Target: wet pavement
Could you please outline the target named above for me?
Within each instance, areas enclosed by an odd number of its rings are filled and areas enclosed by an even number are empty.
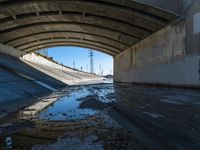
[[[119,84],[115,86],[115,91],[117,99],[116,104],[113,108],[118,112],[131,123],[131,125],[135,127],[135,134],[144,135],[141,139],[146,142],[151,149],[176,149],[180,150],[185,149],[189,150],[200,149],[200,104],[199,106],[200,98],[200,94],[199,89],[188,89],[159,87],[145,86],[134,85],[124,84]]]
[[[76,86],[60,90],[61,97],[45,109],[36,114],[32,119],[21,119],[18,111],[5,117],[0,120],[0,149],[10,149],[8,148],[24,150],[28,149],[37,150],[58,150],[91,150],[99,150],[103,149],[108,150],[143,150],[147,149],[170,150],[198,150],[200,147],[200,90],[146,86],[127,84],[97,84],[99,85]]]

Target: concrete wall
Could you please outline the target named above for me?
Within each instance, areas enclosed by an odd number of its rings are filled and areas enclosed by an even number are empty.
[[[196,2],[198,3],[193,4],[186,15],[186,19],[182,21],[177,21],[177,23],[169,26],[150,37],[131,47],[124,52],[117,56],[114,60],[114,80],[120,82],[148,83],[149,84],[165,84],[187,86],[200,86],[200,57],[199,53],[200,49],[200,23],[198,14],[196,19],[193,15],[200,13],[200,1]],[[196,28],[194,31],[194,27]]]
[[[186,15],[186,21],[185,19],[186,25],[186,33],[187,31],[186,40],[186,49],[187,55],[200,55],[200,2],[199,0],[195,0],[197,1],[191,6]]]
[[[16,57],[20,57],[20,56],[24,55],[24,53],[16,49],[14,49],[14,48],[0,43],[0,53],[2,53],[12,56]]]

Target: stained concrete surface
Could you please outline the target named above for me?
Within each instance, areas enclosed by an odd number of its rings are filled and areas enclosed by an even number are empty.
[[[31,52],[48,47],[65,45],[80,46],[95,49],[106,53],[115,56],[123,51],[133,44],[145,38],[166,26],[180,15],[175,14],[181,10],[183,4],[182,0],[176,0],[176,2],[169,0],[161,0],[163,1],[153,0],[149,1],[143,0],[126,0],[123,2],[114,0],[104,1],[53,1],[49,2],[43,1],[27,1],[15,3],[14,1],[0,1],[1,6],[4,11],[0,12],[1,17],[0,32],[1,37],[0,42],[18,49],[23,52]],[[17,20],[10,17],[10,12],[6,9],[15,10],[12,15],[17,17]],[[52,38],[48,38],[50,34]],[[36,10],[37,15],[34,14]],[[6,50],[12,52],[12,50]],[[67,39],[65,33],[68,38]]]
[[[135,127],[135,134],[142,134],[146,135],[141,138],[148,143],[151,148],[156,149],[199,149],[200,143],[200,110],[199,112],[200,104],[200,95],[199,90],[173,88],[159,87],[143,86],[127,84],[119,84],[115,86],[115,91],[117,99],[116,104],[113,108],[119,114],[124,118]],[[138,128],[140,132],[138,132]]]
[[[36,80],[41,81],[55,88],[60,88],[64,86],[66,85],[63,82],[56,79],[44,73],[43,73],[35,68],[32,67],[26,63],[22,61],[18,58],[12,57],[11,56],[0,53],[0,63],[1,67],[4,67],[11,70],[14,70],[25,75],[30,77]],[[10,79],[3,79],[8,81]]]
[[[51,92],[51,91],[37,84],[30,80],[25,79],[21,77],[16,74],[14,74],[8,70],[6,69],[0,68],[0,110],[2,111],[11,112],[9,111],[14,111],[28,104],[33,101],[37,100],[36,96],[37,97],[40,97]]]
[[[59,89],[66,86],[67,85],[41,72],[36,69],[31,67],[17,58],[2,54],[0,54],[0,111],[1,109],[0,114],[12,112],[17,111],[19,109],[39,100],[42,97],[51,93],[52,91],[48,88],[45,86],[49,86],[56,89]]]
[[[113,99],[107,99],[105,95],[114,93],[112,84],[102,84],[100,85],[94,85],[82,86],[70,87],[73,89],[70,93],[62,91],[65,96],[59,100],[36,115],[34,119],[30,120],[21,120],[19,116],[15,115],[7,117],[0,121],[1,137],[2,140],[0,141],[1,149],[5,149],[4,139],[8,136],[12,137],[13,142],[12,149],[18,149],[22,150],[31,149],[35,150],[42,149],[56,149],[61,150],[65,149],[69,150],[96,149],[134,149],[143,150],[148,148],[136,139],[132,133],[127,131],[119,126],[117,122],[112,119],[107,113],[106,109],[100,111],[99,109],[93,108],[89,108],[90,104],[84,106],[88,106],[88,108],[80,108],[81,104],[88,100],[89,95],[96,99],[106,106],[107,104],[116,101]],[[97,99],[103,94],[105,97],[101,99]]]
[[[61,93],[62,98],[36,115],[34,119],[30,120],[21,120],[17,113],[0,120],[1,148],[5,149],[5,137],[10,136],[13,140],[13,149],[76,149],[80,150],[85,149],[126,149],[130,150],[137,149],[180,150],[198,150],[200,143],[200,95],[199,90],[161,87],[144,86],[128,84],[101,84],[97,85],[77,86],[71,88],[70,92],[65,90]],[[104,109],[99,109],[100,102]],[[84,107],[80,106],[84,103]]]

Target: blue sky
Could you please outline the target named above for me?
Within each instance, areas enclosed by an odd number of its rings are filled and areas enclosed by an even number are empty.
[[[62,63],[67,66],[73,67],[73,60],[75,63],[75,68],[81,69],[80,68],[82,67],[84,71],[90,71],[90,62],[89,53],[89,49],[85,48],[76,47],[66,46],[61,46],[63,47],[58,47],[48,48],[48,55],[60,63]],[[94,50],[94,69],[95,73],[99,74],[100,70],[100,65],[103,70],[103,74],[111,74],[109,73],[113,72],[113,57],[104,53],[99,52]]]

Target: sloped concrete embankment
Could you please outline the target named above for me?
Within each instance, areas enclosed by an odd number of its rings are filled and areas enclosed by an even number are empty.
[[[52,62],[52,63],[48,60],[39,56],[32,54],[37,61],[38,59],[38,65],[36,62],[22,58],[21,59],[4,54],[0,54],[0,95],[1,93],[0,100],[0,118],[11,112],[15,112],[36,102],[49,95],[53,92],[63,88],[70,85],[84,81],[90,80],[101,79],[92,75],[88,75],[85,73],[78,73],[73,71],[58,64]],[[92,76],[92,79],[89,77]],[[45,65],[45,61],[47,62]]]
[[[65,83],[69,85],[74,85],[84,83],[82,84],[86,84],[88,82],[95,82],[100,80],[100,81],[104,79],[102,76],[95,75],[84,72],[71,69],[64,66],[55,62],[45,58],[42,56],[38,55],[34,53],[33,53],[23,56],[21,60],[33,67],[36,68],[42,72],[45,73],[54,78],[60,80]]]
[[[31,67],[17,58],[2,54],[0,54],[0,108],[0,116],[3,116],[10,112],[13,112],[28,105],[37,101],[42,97],[49,94],[53,91],[61,88],[65,86],[66,86],[66,84],[47,75],[41,72],[36,69]]]

